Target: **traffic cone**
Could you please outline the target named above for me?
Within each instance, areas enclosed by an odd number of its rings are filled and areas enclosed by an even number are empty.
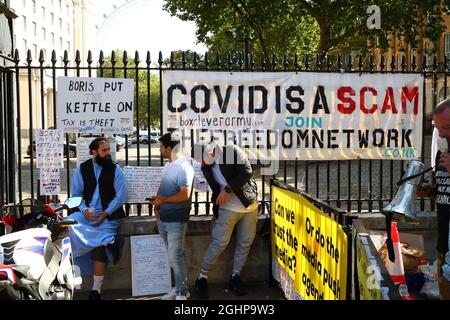
[[[407,288],[405,275],[402,256],[401,251],[401,245],[398,231],[396,222],[392,221],[391,226],[391,235],[395,256],[395,262],[393,262],[389,259],[386,259],[386,267],[390,275],[392,280],[395,284],[399,284],[399,292],[402,300],[414,300],[414,297],[410,296]]]

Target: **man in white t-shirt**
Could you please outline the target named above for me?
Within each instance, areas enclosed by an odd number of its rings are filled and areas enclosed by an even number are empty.
[[[194,170],[190,159],[183,157],[177,146],[179,145],[179,137],[174,134],[168,133],[160,137],[160,152],[163,157],[170,161],[165,164],[159,189],[155,198],[151,200],[157,219],[158,230],[166,245],[168,250],[169,263],[174,272],[175,282],[175,287],[168,293],[160,298],[163,300],[185,300],[189,297],[187,281],[187,270],[185,252],[185,236],[191,208],[192,185],[194,176]]]
[[[227,145],[222,147],[201,143],[194,145],[193,158],[202,163],[202,171],[212,191],[213,214],[212,240],[203,258],[200,274],[195,284],[197,295],[204,300],[209,297],[207,283],[208,273],[226,248],[229,242],[234,229],[236,228],[237,239],[234,254],[232,273],[229,282],[229,289],[237,295],[243,295],[247,292],[240,278],[240,273],[244,266],[256,233],[256,227],[258,208],[256,183],[253,177],[252,168],[248,159],[243,150],[235,145]]]

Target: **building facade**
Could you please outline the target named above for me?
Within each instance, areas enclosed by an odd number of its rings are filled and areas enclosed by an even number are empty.
[[[44,61],[43,66],[51,66],[52,51],[55,51],[57,60],[56,67],[64,67],[63,58],[66,50],[69,61],[69,65],[73,65],[77,50],[79,52],[81,61],[86,61],[89,49],[95,52],[95,27],[94,0],[10,0],[12,9],[17,13],[18,17],[14,23],[14,41],[18,50],[20,59],[20,65],[27,65],[27,55],[30,51],[33,66],[40,66],[39,58],[42,49]],[[40,70],[32,69],[30,75],[27,69],[21,69],[20,74],[19,88],[20,96],[21,126],[22,138],[29,139],[29,128],[31,123],[33,128],[46,128],[55,126],[54,111],[54,99],[55,91],[53,87],[53,74],[51,69],[45,69],[42,76]],[[56,73],[56,77],[64,75],[64,70],[58,69]],[[32,81],[29,87],[29,77]],[[83,70],[80,75],[85,75]]]

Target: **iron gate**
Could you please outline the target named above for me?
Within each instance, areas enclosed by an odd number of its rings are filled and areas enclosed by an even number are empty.
[[[447,83],[448,69],[447,60],[439,64],[434,56],[430,65],[426,55],[420,63],[413,57],[411,63],[407,65],[405,56],[398,62],[394,55],[389,61],[383,56],[376,62],[374,56],[325,57],[322,61],[318,55],[313,63],[308,55],[300,59],[296,54],[293,58],[285,55],[280,60],[274,55],[269,58],[262,56],[257,59],[251,54],[231,53],[224,55],[216,54],[213,58],[207,53],[201,57],[195,53],[183,52],[177,59],[173,53],[166,61],[160,52],[157,62],[153,64],[149,51],[142,62],[137,51],[131,60],[125,51],[121,60],[116,59],[116,53],[112,52],[107,64],[102,50],[95,64],[90,51],[86,62],[81,62],[79,51],[71,62],[67,51],[60,60],[53,51],[49,62],[45,58],[45,53],[41,50],[38,60],[33,60],[29,50],[24,61],[16,50],[12,67],[1,69],[1,130],[3,134],[0,144],[2,162],[0,170],[1,186],[1,201],[21,201],[27,197],[36,198],[39,194],[37,177],[33,157],[27,158],[25,146],[33,146],[33,129],[53,127],[56,116],[56,97],[55,92],[57,76],[70,76],[105,77],[106,70],[112,77],[134,78],[136,88],[138,83],[147,88],[146,97],[143,101],[136,97],[135,102],[135,119],[139,122],[139,108],[144,108],[148,114],[148,134],[150,135],[150,116],[155,108],[159,108],[159,116],[162,109],[161,75],[163,70],[256,71],[281,71],[371,73],[419,73],[424,75],[423,119],[423,146],[421,158],[426,165],[430,164],[429,153],[432,127],[430,114],[438,101],[438,90],[443,97],[447,97]],[[272,177],[260,177],[258,181],[262,212],[267,212],[269,200],[270,178],[276,178],[317,198],[348,211],[367,212],[378,211],[391,201],[396,191],[395,184],[402,176],[405,161],[383,160],[307,161],[281,161],[279,173]],[[131,148],[125,148],[124,156],[118,160],[119,165],[157,166],[164,163],[159,154],[150,144],[142,145],[139,141],[131,156]],[[61,171],[61,198],[70,193],[71,176],[75,168],[74,159],[66,152],[65,169]],[[202,196],[195,192],[193,202],[194,206],[193,215],[212,213],[208,194]],[[133,215],[152,214],[147,205],[126,203],[127,213]],[[152,74],[159,75],[159,93],[150,87]],[[421,210],[434,209],[433,201],[418,200]],[[157,94],[161,97],[159,105],[151,105],[150,96]],[[69,148],[71,137],[66,133],[66,148]],[[17,180],[17,197],[14,187]],[[13,81],[15,86],[14,97],[12,86]],[[16,136],[10,135],[16,128]],[[125,136],[127,144],[131,136]],[[16,119],[13,111],[17,111]]]

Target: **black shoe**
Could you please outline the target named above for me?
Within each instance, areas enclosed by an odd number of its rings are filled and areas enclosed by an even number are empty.
[[[102,300],[101,298],[101,294],[96,290],[91,290],[91,292],[90,292],[88,300]]]
[[[198,297],[202,299],[208,299],[209,294],[208,293],[207,279],[202,277],[202,278],[196,280],[195,285],[196,292]]]
[[[113,259],[113,264],[116,265],[119,261],[121,257],[122,253],[123,243],[124,242],[123,238],[117,238],[114,242],[107,245],[107,248],[110,249]]]
[[[230,290],[235,294],[238,296],[241,296],[246,294],[246,290],[244,285],[238,273],[236,275],[231,278],[230,277],[229,286],[229,290]]]

